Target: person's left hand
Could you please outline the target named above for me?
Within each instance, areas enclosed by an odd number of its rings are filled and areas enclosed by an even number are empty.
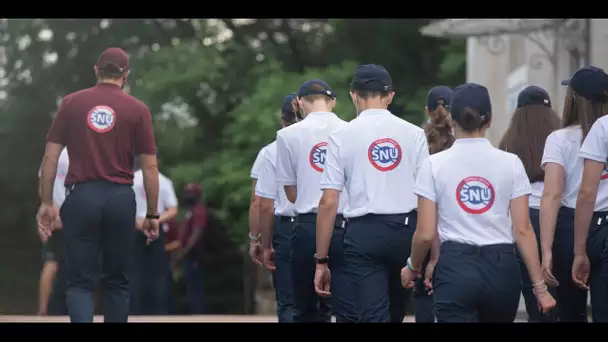
[[[143,222],[143,226],[142,227],[147,238],[147,243],[148,245],[154,241],[159,237],[159,220],[157,219],[150,219],[146,218]]]
[[[143,218],[137,218],[136,221],[136,230],[141,231],[143,232],[144,220]]]
[[[52,234],[53,226],[56,220],[57,212],[54,205],[42,203],[39,208],[37,216],[37,220],[39,233],[43,236],[50,237]]]
[[[572,268],[571,275],[572,279],[576,286],[584,290],[589,290],[588,282],[590,271],[590,262],[588,257],[585,253],[580,255],[575,255]]]
[[[431,295],[433,291],[432,279],[437,261],[430,261],[427,266],[425,272],[424,280],[424,284],[427,290],[428,290],[428,294]]]
[[[315,274],[314,280],[314,284],[315,292],[320,296],[326,298],[331,296],[330,288],[331,280],[331,274],[327,264],[317,264]]]

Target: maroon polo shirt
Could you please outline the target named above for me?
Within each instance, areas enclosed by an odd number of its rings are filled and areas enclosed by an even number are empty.
[[[207,207],[201,203],[197,203],[192,209],[188,210],[180,225],[179,238],[183,248],[187,245],[191,236],[196,229],[200,229],[204,231],[207,227],[208,219],[208,214]],[[201,256],[202,250],[202,236],[188,256],[196,258]]]
[[[133,161],[136,154],[157,154],[150,111],[144,103],[122,91],[118,85],[107,83],[99,83],[95,86],[65,96],[59,107],[58,111],[47,136],[47,141],[67,146],[70,158],[70,163],[65,182],[68,185],[90,181],[103,180],[120,184],[133,184]]]

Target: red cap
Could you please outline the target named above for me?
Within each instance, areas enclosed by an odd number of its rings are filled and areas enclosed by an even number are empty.
[[[109,48],[100,55],[97,64],[97,68],[103,69],[111,65],[117,68],[120,72],[124,72],[129,70],[129,58],[127,53],[123,50],[119,48]]]

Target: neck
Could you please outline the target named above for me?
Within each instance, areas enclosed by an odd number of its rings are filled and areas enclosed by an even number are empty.
[[[359,101],[358,108],[360,113],[366,110],[387,110],[387,105],[383,103],[384,102],[380,99],[368,99],[370,100],[365,100]]]
[[[112,84],[121,87],[123,83],[122,79],[105,78],[98,80],[98,83]]]
[[[480,130],[473,132],[463,132],[463,131],[459,129],[455,129],[454,131],[454,135],[456,139],[479,138],[485,138],[485,129]]]
[[[304,111],[304,117],[305,117],[309,114],[315,112],[331,112],[331,110],[324,104],[314,104],[312,105]]]

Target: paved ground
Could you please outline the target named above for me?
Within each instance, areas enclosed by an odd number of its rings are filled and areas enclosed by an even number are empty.
[[[270,316],[249,316],[245,315],[241,316],[235,315],[205,315],[203,316],[136,316],[130,317],[129,321],[134,323],[138,322],[175,323],[235,323],[239,322],[262,323],[277,323],[276,317]],[[0,323],[44,323],[69,322],[68,318],[64,316],[51,317],[47,316],[8,316],[0,315]],[[404,322],[414,322],[413,316],[409,316],[405,318]],[[94,321],[98,323],[103,321],[102,316],[96,316]],[[520,319],[517,319],[516,322],[524,322]]]

